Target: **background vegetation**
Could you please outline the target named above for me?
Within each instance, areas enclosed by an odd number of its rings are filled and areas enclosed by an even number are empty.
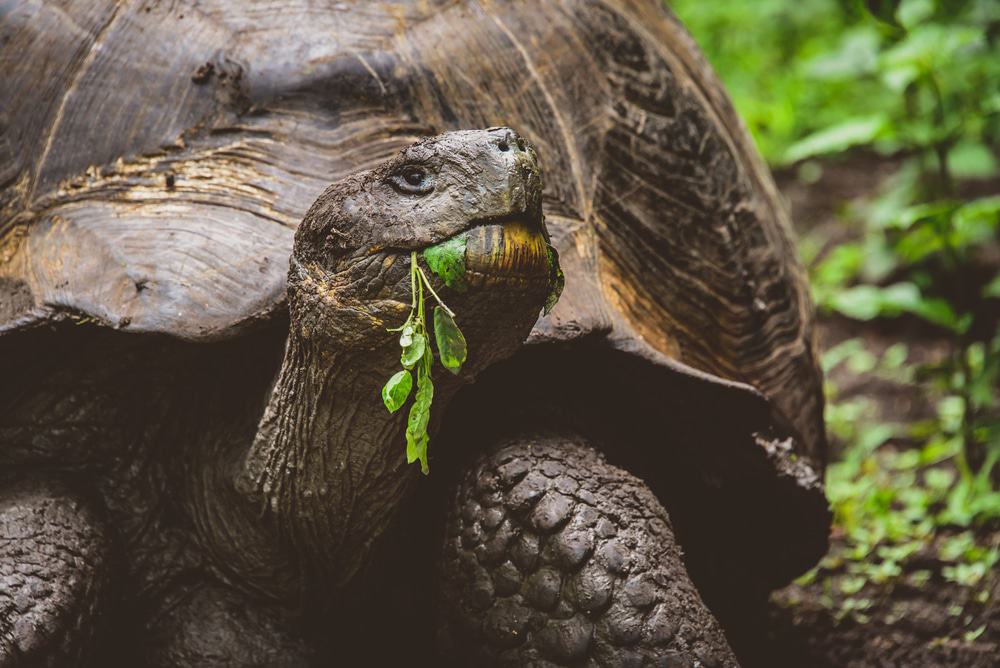
[[[971,599],[986,604],[988,576],[998,561],[1000,422],[1000,250],[1000,182],[997,157],[1000,144],[1000,3],[995,0],[731,0],[672,0],[668,3],[687,25],[719,73],[764,156],[785,183],[820,189],[829,170],[853,172],[862,192],[835,206],[837,224],[799,230],[801,256],[810,270],[814,298],[820,313],[828,396],[827,422],[833,448],[826,486],[835,515],[834,547],[820,566],[799,582],[818,589],[834,614],[866,622],[873,589],[944,582],[968,589]],[[901,387],[920,395],[903,410],[885,410],[883,391]],[[863,379],[861,392],[843,393],[837,379]],[[973,642],[987,627],[976,624],[963,630],[963,640]]]

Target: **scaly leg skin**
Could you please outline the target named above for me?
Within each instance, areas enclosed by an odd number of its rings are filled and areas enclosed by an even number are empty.
[[[93,657],[96,638],[108,596],[110,543],[105,527],[95,508],[56,482],[25,481],[5,488],[0,494],[0,666],[82,666]]]
[[[213,582],[197,581],[188,584],[168,597],[161,614],[149,622],[145,643],[145,666],[160,668],[211,668],[257,666],[305,667],[311,665],[313,656],[311,649],[294,630],[298,625],[290,612],[254,599],[236,590]]]
[[[553,666],[732,666],[738,665],[722,631],[688,577],[665,510],[641,480],[609,464],[579,437],[518,439],[480,457],[465,473],[453,498],[449,514],[441,572],[442,618],[438,636],[444,655],[453,657],[456,665]]]

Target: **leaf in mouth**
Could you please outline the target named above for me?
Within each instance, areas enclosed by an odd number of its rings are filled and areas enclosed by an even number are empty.
[[[433,246],[426,248],[423,252],[423,256],[430,270],[436,274],[444,281],[446,286],[460,292],[464,292],[467,288],[465,277],[465,255],[468,239],[467,234],[462,233]]]
[[[412,299],[411,312],[402,326],[391,330],[400,332],[401,365],[405,368],[393,375],[382,389],[382,399],[390,413],[398,411],[405,403],[416,384],[416,392],[408,415],[406,433],[406,455],[408,464],[419,460],[423,474],[429,473],[427,453],[429,442],[428,426],[434,389],[431,373],[434,355],[430,354],[425,315],[425,287],[438,303],[434,311],[434,337],[442,366],[457,376],[467,359],[468,349],[465,338],[454,319],[454,314],[442,301],[419,266],[417,252],[411,252],[411,279]],[[429,268],[443,280],[448,287],[460,291],[465,291],[465,254],[468,235],[462,234],[423,250],[423,256]],[[556,251],[550,244],[547,248],[549,268],[549,290],[544,309],[546,315],[550,312],[560,297],[565,280]]]
[[[403,325],[389,330],[400,332],[399,344],[401,348],[400,362],[404,369],[394,374],[382,389],[382,399],[391,414],[397,411],[405,404],[415,384],[416,390],[407,419],[406,435],[406,455],[408,463],[420,462],[422,473],[426,475],[429,471],[427,451],[429,443],[428,427],[434,390],[431,374],[433,362],[426,325],[424,287],[438,303],[434,315],[435,339],[442,365],[456,375],[467,358],[467,344],[450,311],[431,286],[426,276],[419,266],[417,252],[411,255],[411,279],[412,301],[410,313]],[[464,238],[459,252],[457,245],[436,255],[437,268],[446,272],[459,271],[464,282]],[[456,258],[462,262],[456,270]],[[447,285],[449,280],[442,275]]]

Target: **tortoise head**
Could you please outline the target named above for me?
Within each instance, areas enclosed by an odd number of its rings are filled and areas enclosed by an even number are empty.
[[[511,352],[523,342],[555,284],[559,269],[544,226],[541,207],[542,181],[535,152],[509,127],[448,133],[416,142],[374,169],[351,176],[327,189],[306,215],[296,235],[289,279],[289,297],[293,325],[304,339],[330,339],[337,347],[354,343],[373,349],[376,333],[403,322],[411,305],[411,256],[415,251],[436,289],[454,311],[469,343],[469,367],[474,371]]]
[[[237,480],[237,489],[266,507],[308,568],[321,573],[320,579],[341,586],[360,568],[374,539],[384,531],[407,487],[404,458],[405,410],[388,415],[378,390],[400,363],[399,334],[387,331],[407,320],[413,304],[413,257],[417,258],[431,285],[456,313],[469,350],[460,374],[435,375],[433,420],[442,415],[451,394],[478,371],[512,353],[524,342],[550,292],[557,263],[549,248],[541,212],[541,181],[535,153],[510,129],[452,132],[418,142],[374,169],[348,177],[326,189],[306,215],[297,232],[290,264],[288,288],[290,331],[282,366],[256,437]]]

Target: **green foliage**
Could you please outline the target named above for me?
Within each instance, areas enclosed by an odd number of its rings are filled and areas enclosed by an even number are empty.
[[[776,163],[792,143],[816,130],[832,127],[844,119],[843,108],[848,104],[854,109],[881,108],[879,100],[871,96],[878,90],[861,90],[850,82],[833,79],[818,86],[811,75],[814,68],[822,68],[824,58],[827,68],[846,67],[848,62],[859,59],[851,68],[863,65],[871,48],[855,47],[844,50],[845,61],[831,57],[852,19],[835,0],[757,0],[753,2],[735,1],[667,0],[669,4],[691,31],[722,78],[731,97],[765,157]]]
[[[826,601],[839,618],[849,617],[864,623],[870,601],[865,596],[866,585],[891,585],[903,579],[918,587],[934,576],[972,588],[986,586],[985,577],[1000,559],[1000,545],[977,542],[974,531],[977,527],[1000,519],[1000,496],[983,472],[966,479],[949,464],[962,454],[960,403],[954,397],[939,395],[935,423],[887,424],[879,419],[875,404],[867,397],[840,398],[834,385],[828,383],[827,423],[831,437],[847,446],[839,460],[830,464],[827,473],[827,494],[834,512],[835,535],[841,538],[819,566],[799,579],[800,584],[812,583],[819,575],[833,591]],[[845,364],[853,373],[868,374],[876,379],[900,383],[914,383],[922,371],[907,362],[908,352],[904,344],[894,344],[877,357],[867,350],[860,339],[850,339],[834,347],[823,356],[823,367],[828,373]],[[913,565],[936,563],[935,573]],[[923,443],[920,447],[900,448],[896,444]]]
[[[783,159],[789,162],[794,162],[814,156],[841,152],[851,147],[872,144],[886,129],[887,121],[882,113],[868,116],[847,119],[835,125],[816,132],[794,143],[785,151]]]
[[[403,406],[411,391],[413,382],[411,374],[409,370],[404,369],[393,375],[385,385],[382,390],[381,395],[386,408],[393,414]]]
[[[417,377],[417,390],[408,417],[405,435],[407,463],[420,462],[421,470],[424,475],[429,474],[429,468],[427,456],[429,437],[427,430],[430,416],[430,409],[433,399],[434,388],[430,372],[432,362],[431,355],[425,355],[421,362]]]
[[[446,286],[461,292],[467,289],[465,278],[465,254],[467,246],[467,234],[460,234],[436,245],[429,247],[422,252],[429,269],[444,280]]]
[[[815,156],[839,153],[853,146],[872,146],[884,152],[937,143],[956,146],[954,174],[959,176],[995,174],[996,162],[988,146],[1000,133],[1000,87],[1000,54],[995,33],[1000,14],[995,0],[895,0],[863,3],[858,0],[759,0],[755,2],[672,0],[668,3],[690,29],[721,76],[736,106],[766,158],[777,165]]]
[[[827,493],[835,515],[836,533],[843,538],[806,581],[821,573],[842,587],[837,612],[864,621],[864,614],[853,607],[854,595],[857,579],[883,586],[914,575],[913,561],[933,559],[940,565],[937,576],[973,589],[985,585],[984,578],[998,562],[1000,544],[976,544],[974,531],[1000,521],[1000,493],[994,488],[991,475],[1000,456],[996,410],[1000,360],[1000,334],[988,343],[976,342],[959,349],[965,362],[956,367],[954,355],[938,363],[910,364],[906,346],[898,342],[876,357],[860,339],[850,339],[828,350],[823,357],[823,369],[828,373],[845,364],[853,374],[865,374],[876,381],[888,381],[902,386],[918,384],[937,409],[932,418],[909,423],[888,424],[880,417],[873,401],[866,396],[840,397],[834,384],[828,381],[826,419],[830,436],[844,448],[839,460],[831,463],[827,472]],[[977,469],[968,464],[968,442],[985,445],[985,459]]]
[[[390,413],[395,413],[405,404],[415,385],[416,389],[408,416],[406,431],[406,454],[408,463],[420,462],[422,472],[426,475],[429,471],[427,452],[429,442],[428,427],[434,392],[432,374],[433,358],[426,326],[425,305],[425,288],[437,302],[433,315],[434,340],[441,366],[457,376],[467,359],[468,351],[466,339],[454,319],[454,314],[434,290],[427,276],[419,265],[418,254],[414,250],[411,254],[411,311],[402,326],[388,330],[400,332],[400,362],[403,369],[392,376],[381,390],[382,400]],[[448,287],[460,292],[467,290],[465,279],[465,254],[467,246],[467,234],[460,234],[425,249],[422,254],[430,270],[441,278]],[[555,249],[548,245],[549,261],[549,292],[545,305],[545,313],[549,312],[560,296],[565,281]]]
[[[405,328],[400,340],[400,344],[402,349],[400,361],[404,369],[413,369],[422,358],[426,350],[427,344],[426,336],[423,333],[408,331],[413,329],[412,325]]]
[[[844,243],[815,265],[812,275],[815,302],[821,310],[837,313],[856,320],[871,320],[908,314],[949,332],[952,338],[952,357],[945,363],[925,370],[957,405],[958,436],[964,448],[958,466],[966,473],[968,459],[981,465],[995,461],[1000,444],[995,436],[1000,397],[995,389],[1000,381],[1000,331],[997,326],[995,306],[1000,279],[984,282],[971,271],[975,256],[995,244],[1000,220],[999,197],[984,198],[963,204],[956,200],[913,201],[917,196],[904,197],[892,190],[867,206],[864,235],[860,240]],[[898,188],[899,181],[914,182],[905,174],[896,178],[891,188]]]
[[[875,116],[868,114],[851,118],[802,138],[789,148],[785,157],[796,159],[837,151],[856,144],[903,152],[905,162],[880,195],[853,212],[862,221],[862,238],[840,246],[815,266],[813,278],[817,306],[860,321],[908,314],[951,332],[954,341],[952,360],[934,370],[958,408],[958,438],[963,447],[956,460],[965,485],[971,485],[972,469],[989,469],[997,459],[996,414],[999,407],[996,347],[983,332],[999,332],[993,316],[1000,278],[984,284],[969,270],[977,254],[996,244],[1000,218],[1000,196],[961,201],[956,181],[997,176],[997,163],[992,146],[999,138],[996,100],[982,91],[1000,91],[1000,46],[995,33],[1000,24],[1000,5],[976,1],[943,3],[929,0],[869,3],[869,10],[842,38],[845,46],[864,30],[872,56],[836,70],[835,79],[879,84],[888,101]]]
[[[438,347],[440,363],[448,370],[454,374],[458,374],[467,357],[467,344],[464,336],[450,314],[440,306],[436,306],[433,314],[435,339]]]
[[[871,200],[853,203],[843,213],[852,238],[830,249],[822,238],[807,238],[801,246],[810,263],[814,299],[820,311],[860,321],[906,318],[937,330],[951,342],[942,359],[912,363],[906,346],[898,343],[876,356],[861,339],[846,340],[823,355],[827,372],[846,364],[852,373],[920,387],[935,409],[933,417],[906,424],[886,424],[873,401],[865,396],[843,396],[828,382],[827,427],[842,454],[827,470],[827,492],[835,514],[836,549],[804,581],[824,573],[828,601],[838,601],[839,613],[863,621],[871,601],[865,597],[866,583],[890,584],[903,578],[918,587],[932,576],[977,588],[998,560],[998,546],[977,543],[976,530],[1000,520],[1000,494],[995,487],[1000,441],[1000,271],[983,275],[981,258],[995,256],[1000,232],[1000,196],[964,197],[967,179],[997,179],[1000,136],[1000,4],[993,0],[767,0],[752,3],[673,0],[668,3],[691,30],[720,75],[766,159],[776,167],[799,162],[799,178],[808,183],[821,177],[823,164],[854,150],[893,155],[901,166]],[[934,572],[911,565],[930,558],[940,565]]]
[[[885,287],[880,287],[864,284],[836,291],[824,300],[824,306],[856,320],[871,320],[877,317],[894,316],[904,313],[908,313],[919,316],[935,324],[958,331],[967,327],[967,322],[959,322],[949,303],[942,299],[923,297],[917,285],[911,282],[901,282]]]
[[[428,279],[419,266],[417,252],[411,254],[411,311],[402,326],[388,330],[401,332],[399,342],[401,350],[400,362],[404,369],[392,375],[381,391],[382,400],[390,413],[395,413],[406,403],[414,385],[411,370],[416,376],[416,392],[408,414],[406,432],[406,455],[408,463],[420,462],[421,470],[425,475],[429,472],[427,452],[429,443],[428,427],[434,392],[432,375],[433,357],[430,348],[426,325],[424,288],[428,290],[438,303],[434,312],[434,324],[435,340],[442,365],[452,373],[458,374],[467,357],[467,348],[464,336],[454,321],[454,315],[434,291]],[[454,244],[450,244],[451,249],[435,256],[440,262],[437,267],[449,266],[449,255],[454,255]],[[461,254],[464,259],[464,242],[461,246]]]

